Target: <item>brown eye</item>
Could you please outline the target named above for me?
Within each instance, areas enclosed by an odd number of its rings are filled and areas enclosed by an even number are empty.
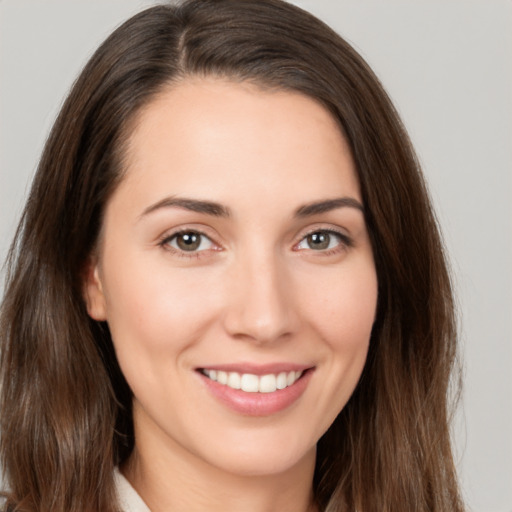
[[[213,245],[211,240],[203,234],[193,231],[177,233],[168,239],[167,244],[180,251],[189,252],[196,252],[210,249]]]
[[[311,234],[306,237],[307,244],[310,249],[317,250],[323,250],[329,248],[331,240],[331,235],[327,232],[322,231],[316,232]]]
[[[347,236],[332,230],[319,230],[310,233],[303,238],[296,247],[297,249],[302,250],[324,251],[326,250],[335,249],[342,246],[349,247],[351,246],[351,241]]]

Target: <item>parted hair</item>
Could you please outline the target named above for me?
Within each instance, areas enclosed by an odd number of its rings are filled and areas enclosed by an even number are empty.
[[[4,510],[33,512],[118,512],[113,469],[129,457],[134,445],[130,390],[119,369],[107,324],[89,318],[83,298],[84,269],[98,239],[106,203],[123,177],[126,144],[138,114],[162,89],[191,77],[219,77],[235,81],[247,81],[263,88],[297,91],[316,100],[332,114],[349,144],[356,165],[378,277],[378,305],[366,365],[352,397],[319,442],[313,487],[319,509],[328,512],[462,512],[451,447],[449,425],[457,379],[456,323],[450,279],[437,224],[414,150],[392,103],[372,71],[351,46],[321,21],[304,11],[279,0],[189,0],[152,7],[134,16],[113,32],[91,58],[70,91],[48,139],[7,261],[5,292],[0,312],[1,363],[0,428],[0,455],[6,483]]]

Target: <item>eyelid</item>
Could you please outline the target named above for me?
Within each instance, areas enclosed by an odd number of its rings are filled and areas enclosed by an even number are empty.
[[[211,230],[204,226],[190,225],[183,225],[176,228],[168,230],[158,237],[157,244],[166,250],[179,256],[191,258],[198,258],[211,251],[222,251],[224,247],[215,240],[219,237],[212,236],[209,232]],[[298,239],[293,246],[293,251],[301,251],[316,252],[320,255],[328,255],[336,252],[340,252],[354,245],[352,238],[348,235],[344,229],[337,226],[329,225],[314,225],[298,234]],[[211,241],[212,246],[206,249],[191,251],[185,251],[170,245],[169,241],[181,234],[193,232]],[[336,236],[341,242],[334,248],[315,251],[314,249],[299,249],[298,246],[301,243],[310,235],[319,232],[329,233]]]
[[[335,247],[335,248],[316,251],[310,249],[311,251],[316,252],[320,254],[325,254],[352,247],[354,244],[352,238],[341,228],[335,226],[318,225],[313,227],[309,228],[304,232],[299,235],[299,239],[294,245],[294,250],[307,250],[305,249],[297,249],[298,245],[304,241],[307,237],[315,233],[322,232],[332,234],[336,236],[340,239],[340,247]]]
[[[157,240],[157,245],[170,252],[178,256],[186,258],[198,258],[210,251],[218,251],[222,250],[222,246],[215,240],[213,236],[207,233],[207,229],[186,225],[164,232]],[[194,233],[209,240],[213,246],[206,249],[191,251],[185,251],[170,245],[170,241],[181,234],[186,234],[189,233]]]
[[[178,251],[182,251],[186,253],[201,252],[212,248],[213,242],[209,237],[201,233],[190,231],[182,233],[176,233],[167,239],[166,243],[170,245],[169,246]],[[180,237],[185,237],[185,235],[189,235],[191,234],[199,239],[199,244],[197,248],[189,250],[179,248],[179,241]],[[201,248],[205,244],[209,247]]]
[[[169,228],[162,232],[156,239],[156,243],[160,243],[165,240],[174,236],[185,233],[193,232],[204,236],[208,238],[217,245],[222,245],[216,242],[219,237],[216,231],[211,228],[207,225],[199,223],[181,223],[174,227]]]

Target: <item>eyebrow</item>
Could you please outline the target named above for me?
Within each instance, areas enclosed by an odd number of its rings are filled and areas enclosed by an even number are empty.
[[[309,203],[298,208],[295,212],[295,217],[301,218],[324,213],[340,208],[347,207],[356,209],[364,213],[364,207],[359,201],[351,197],[342,197]]]
[[[175,207],[199,213],[201,213],[217,217],[229,217],[231,214],[229,208],[218,203],[209,201],[185,198],[167,197],[145,209],[141,215],[143,217],[161,208],[170,208]]]
[[[186,198],[167,197],[147,207],[141,214],[141,218],[159,209],[176,207],[195,212],[213,216],[226,218],[231,216],[230,209],[222,204],[210,201]],[[301,218],[312,216],[328,212],[340,208],[347,207],[356,209],[364,213],[363,205],[355,198],[347,197],[336,198],[313,202],[301,206],[295,210],[294,217]]]

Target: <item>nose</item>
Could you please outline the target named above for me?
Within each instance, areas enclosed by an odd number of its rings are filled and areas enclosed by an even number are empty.
[[[295,305],[291,283],[290,271],[282,261],[275,255],[268,253],[240,259],[233,266],[226,284],[227,306],[224,317],[225,329],[232,337],[249,341],[258,344],[264,344],[277,341],[288,337],[298,330],[299,319]]]

